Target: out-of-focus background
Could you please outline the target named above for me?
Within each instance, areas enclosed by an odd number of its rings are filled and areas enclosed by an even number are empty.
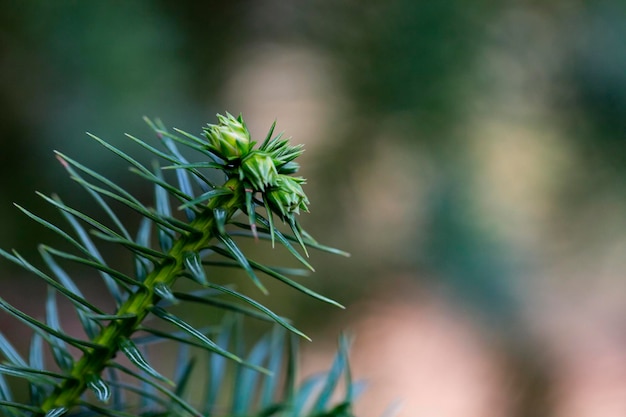
[[[301,218],[319,240],[352,252],[351,259],[313,254],[318,273],[309,279],[314,288],[348,305],[345,313],[279,288],[274,289],[276,308],[313,336],[314,343],[305,346],[304,367],[310,373],[328,365],[338,332],[347,328],[355,335],[352,356],[355,376],[369,382],[356,410],[359,417],[376,417],[397,400],[402,403],[398,416],[481,417],[511,416],[612,417],[626,414],[626,23],[626,3],[618,0],[574,1],[485,2],[406,0],[361,2],[348,0],[254,1],[29,2],[1,0],[0,21],[0,246],[36,258],[36,243],[54,238],[13,207],[14,201],[54,220],[55,216],[33,192],[57,193],[79,208],[89,207],[51,154],[55,148],[108,175],[148,200],[149,189],[126,171],[126,165],[101,149],[83,133],[87,130],[131,152],[123,132],[150,138],[141,116],[160,116],[166,124],[196,133],[219,112],[242,113],[255,136],[262,138],[272,122],[308,149],[302,161],[312,212]],[[2,296],[36,314],[43,306],[43,286],[4,260],[0,265]],[[26,347],[28,333],[0,314],[1,329]]]

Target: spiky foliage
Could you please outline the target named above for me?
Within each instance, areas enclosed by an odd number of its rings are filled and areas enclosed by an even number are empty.
[[[303,178],[291,176],[299,170],[295,160],[303,151],[302,146],[293,146],[279,135],[273,136],[274,124],[259,147],[253,142],[242,118],[218,115],[218,124],[208,126],[201,137],[177,130],[170,134],[160,122],[147,121],[161,143],[161,149],[128,134],[128,138],[167,163],[148,168],[127,153],[90,134],[96,142],[131,165],[131,171],[154,187],[154,207],[148,206],[116,183],[62,153],[56,154],[63,167],[105,213],[105,219],[97,219],[64,203],[58,196],[40,196],[60,212],[70,227],[62,228],[19,206],[20,211],[66,240],[75,250],[71,252],[43,245],[38,248],[46,267],[38,268],[17,252],[0,251],[0,255],[40,277],[48,286],[45,320],[37,320],[0,298],[0,308],[34,330],[29,357],[25,359],[1,333],[0,348],[4,360],[0,367],[0,412],[9,417],[34,416],[57,417],[65,415],[86,416],[263,416],[348,415],[353,392],[346,361],[346,342],[342,340],[336,361],[327,375],[310,380],[297,388],[295,376],[295,343],[284,332],[306,338],[294,325],[248,295],[213,281],[209,269],[213,266],[242,268],[262,293],[267,293],[259,274],[279,281],[321,301],[341,306],[289,277],[290,270],[266,266],[247,257],[234,237],[278,241],[306,268],[313,269],[306,259],[293,245],[298,244],[306,255],[307,247],[346,255],[318,243],[300,227],[295,215],[307,210],[308,200],[302,188]],[[235,314],[273,321],[278,327],[245,354],[241,319],[229,320],[225,323],[205,323],[206,327],[196,327],[172,312],[170,305],[184,303],[206,304]],[[64,264],[68,262],[87,266],[100,275],[116,307],[107,312],[83,295]],[[167,339],[180,345],[175,376],[166,378],[151,362],[144,347]],[[56,301],[60,295],[71,302],[83,327],[84,337],[74,337],[63,331]],[[105,261],[98,248],[97,241],[118,244],[130,251],[134,260],[134,274],[125,273],[125,266]],[[142,219],[137,231],[132,234],[109,203],[121,203],[138,213]],[[29,404],[15,402],[6,376],[25,379],[30,387]],[[236,368],[230,407],[219,406],[217,399],[228,380],[225,371],[228,362]],[[346,400],[334,409],[329,400],[342,373],[347,377]],[[204,380],[207,386],[201,399],[194,404],[188,397],[191,378]],[[188,349],[208,353],[206,376],[198,375],[198,362]],[[196,288],[181,293],[173,287],[180,278],[193,282]],[[209,180],[211,169],[226,174],[222,185]],[[289,226],[291,234],[281,231],[274,225],[274,216]],[[169,332],[150,324],[158,320],[170,327]],[[55,364],[45,364],[46,350],[51,354]],[[135,405],[126,401],[129,393],[139,398]],[[165,170],[175,170],[175,180],[168,180]],[[180,146],[195,156],[184,158]],[[238,213],[243,213],[245,221],[237,221]],[[322,389],[314,397],[315,384]]]

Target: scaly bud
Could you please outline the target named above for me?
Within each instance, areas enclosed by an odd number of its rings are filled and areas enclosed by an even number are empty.
[[[305,179],[297,177],[292,177],[285,175],[278,175],[275,182],[275,185],[266,192],[266,198],[272,210],[283,218],[289,217],[294,214],[299,214],[299,210],[308,211],[307,205],[309,201],[302,188],[301,184],[305,183]]]
[[[247,179],[256,191],[265,191],[265,188],[269,186],[274,185],[278,174],[272,158],[268,153],[256,150],[251,152],[250,152],[246,158],[242,160],[240,170],[240,179]]]
[[[210,125],[204,129],[205,135],[208,141],[207,148],[216,155],[227,162],[231,162],[245,157],[250,151],[254,144],[250,139],[250,134],[241,117],[236,118],[227,112],[227,116],[217,115],[219,122],[217,125]]]

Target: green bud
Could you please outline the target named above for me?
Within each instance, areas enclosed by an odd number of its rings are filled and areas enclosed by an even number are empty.
[[[304,211],[308,211],[307,205],[309,201],[304,192],[301,185],[307,181],[303,178],[295,177],[291,177],[287,175],[278,175],[275,182],[275,186],[270,188],[265,195],[271,209],[282,217],[288,217],[294,214],[299,214],[301,209]]]
[[[264,191],[266,187],[274,185],[278,174],[276,167],[270,155],[265,152],[256,150],[251,152],[250,152],[246,158],[242,160],[240,171],[240,179],[247,179],[256,191]]]
[[[227,112],[227,116],[217,115],[219,123],[216,125],[210,125],[204,129],[205,135],[208,141],[207,148],[217,156],[226,161],[231,162],[245,157],[250,151],[254,144],[250,139],[250,134],[241,117],[236,118]]]

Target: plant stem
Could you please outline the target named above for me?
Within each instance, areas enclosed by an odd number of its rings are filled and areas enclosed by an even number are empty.
[[[103,371],[120,350],[120,343],[134,333],[160,298],[154,288],[159,284],[165,284],[170,288],[184,270],[184,254],[191,252],[197,252],[208,245],[209,241],[215,237],[216,227],[211,204],[189,224],[200,233],[182,235],[175,241],[166,258],[157,264],[152,272],[148,274],[141,287],[131,294],[125,302],[119,306],[116,315],[130,315],[134,317],[115,320],[111,320],[92,341],[101,347],[86,349],[82,357],[76,362],[69,373],[70,377],[57,386],[41,406],[43,412],[38,416],[44,416],[46,412],[58,408],[71,408],[77,404],[81,396],[87,388],[88,378],[92,375],[100,376]],[[221,206],[226,209],[226,219],[230,219],[237,209],[237,200],[235,196],[230,200]]]

